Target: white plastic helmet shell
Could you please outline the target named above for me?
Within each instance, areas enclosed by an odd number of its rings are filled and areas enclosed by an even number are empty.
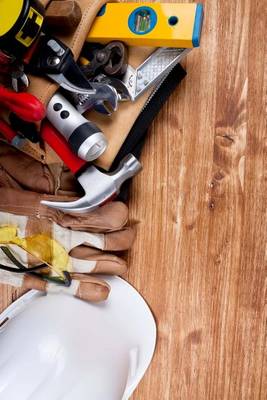
[[[152,314],[144,300],[135,289],[122,279],[115,277],[105,277],[112,289],[109,299],[104,303],[95,305],[64,295],[57,294],[45,296],[36,291],[32,291],[23,296],[4,311],[0,316],[0,370],[0,400],[128,400],[143,376],[151,361],[154,352],[156,340],[156,327]]]

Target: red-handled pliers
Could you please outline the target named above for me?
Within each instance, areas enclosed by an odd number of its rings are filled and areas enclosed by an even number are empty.
[[[35,122],[40,121],[44,118],[46,114],[46,110],[44,106],[36,97],[31,94],[27,93],[17,93],[10,90],[0,85],[0,104],[8,108],[12,112],[25,121],[30,122]]]
[[[8,143],[12,144],[15,147],[20,148],[23,144],[25,140],[25,139],[18,135],[7,122],[0,118],[0,133],[4,136]]]

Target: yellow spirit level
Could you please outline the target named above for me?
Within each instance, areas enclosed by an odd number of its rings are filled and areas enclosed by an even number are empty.
[[[8,53],[17,57],[21,57],[28,49],[38,36],[42,27],[44,16],[44,10],[37,0],[0,0],[0,49]]]
[[[198,47],[200,43],[201,30],[203,15],[203,8],[202,4],[190,3],[192,4],[158,3],[107,3],[100,11],[91,29],[87,41],[94,42],[106,43],[113,40],[119,40],[124,42],[129,45],[138,46],[167,47],[186,48]]]

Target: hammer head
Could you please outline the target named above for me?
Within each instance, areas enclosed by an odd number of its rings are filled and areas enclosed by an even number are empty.
[[[104,173],[91,164],[77,179],[84,190],[85,194],[83,197],[78,200],[70,202],[59,202],[41,201],[41,204],[60,210],[67,213],[84,213],[95,209],[106,202],[119,192],[121,186],[125,181],[138,173],[142,168],[140,163],[132,154],[128,154],[121,162],[117,170],[111,173]]]

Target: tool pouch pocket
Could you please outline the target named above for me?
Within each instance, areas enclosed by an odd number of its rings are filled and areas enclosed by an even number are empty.
[[[148,90],[143,96],[134,102],[121,103],[117,111],[111,116],[107,117],[95,112],[89,112],[85,114],[85,117],[95,123],[102,131],[108,140],[108,147],[104,154],[95,163],[104,169],[108,170],[119,151],[134,123],[144,106],[151,92]],[[101,7],[108,1],[106,0],[76,0],[80,7],[82,12],[82,18],[76,30],[70,34],[54,34],[59,39],[71,49],[74,55],[74,59],[77,60],[80,54],[94,20]],[[30,76],[30,83],[29,92],[36,96],[41,101],[46,105],[57,90],[58,86],[47,78],[34,76]],[[140,64],[153,52],[154,48],[132,47],[129,49],[128,60],[129,64],[136,68]],[[52,149],[46,144],[44,144],[44,151],[40,148],[42,152],[42,163],[49,164],[62,163]],[[49,0],[43,0],[42,2],[45,7],[49,4]]]
[[[97,14],[103,5],[106,4],[107,0],[76,0],[80,7],[82,15],[81,21],[75,30],[69,33],[58,34],[54,35],[70,48],[76,61],[79,56],[91,26]],[[49,78],[34,76],[30,76],[30,81],[29,92],[37,97],[42,103],[46,105],[57,90],[59,86],[48,79]],[[42,155],[42,162],[46,164],[62,163],[52,149],[46,144],[44,144],[44,152],[40,147],[40,152]],[[41,0],[42,4],[47,7],[51,0]]]
[[[73,176],[60,159],[47,143],[36,144],[26,140],[27,148],[24,144],[23,152],[4,144],[0,153],[0,165],[2,172],[0,186],[34,191],[39,193],[72,196],[77,193],[77,183]],[[118,110],[109,117],[93,112],[86,113],[85,117],[98,125],[108,140],[108,147],[105,153],[95,162],[101,167],[108,170],[111,166],[120,149],[142,109],[150,93],[149,89],[141,98],[134,102],[129,101],[120,103]],[[107,0],[76,0],[81,10],[82,17],[77,27],[68,34],[62,32],[58,33],[58,28],[55,34],[51,29],[51,33],[71,49],[75,60],[78,59],[91,27],[102,6],[106,4]],[[31,75],[28,91],[39,99],[46,106],[59,87],[59,86],[44,76]],[[133,47],[129,49],[128,60],[129,64],[136,67],[140,64],[153,52],[153,48]],[[41,0],[45,8],[51,4],[51,0]],[[43,186],[39,188],[39,182],[44,182]],[[25,174],[26,166],[29,173]],[[60,3],[62,0],[52,0]],[[38,171],[36,174],[29,171]],[[35,178],[29,180],[30,176]],[[23,168],[18,165],[22,164]]]
[[[106,4],[107,0],[76,0],[80,7],[81,8],[82,16],[81,20],[75,31],[68,34],[56,34],[57,38],[59,39],[70,48],[76,61],[79,56],[82,48],[90,30],[90,28],[97,14],[103,5]],[[58,88],[57,84],[53,83],[47,78],[42,78],[34,76],[31,76],[31,82],[29,90],[32,94],[39,98],[46,105]],[[43,5],[46,6],[51,2],[48,0],[42,0]]]

